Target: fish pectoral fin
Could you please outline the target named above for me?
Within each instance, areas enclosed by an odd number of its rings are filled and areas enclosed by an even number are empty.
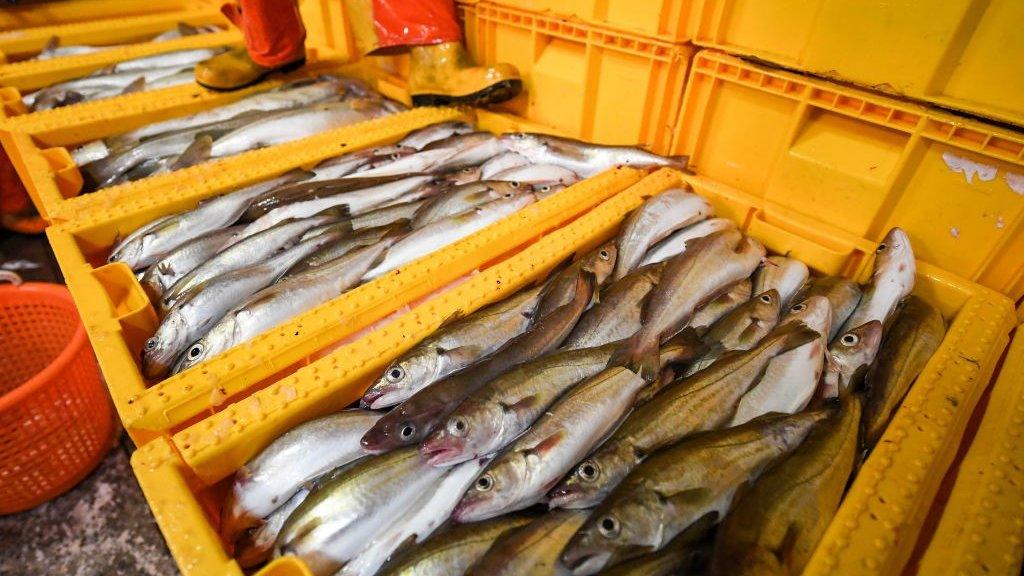
[[[662,499],[674,508],[683,510],[697,508],[713,500],[715,495],[710,489],[701,487],[686,490],[668,495],[661,495]]]
[[[172,171],[196,165],[209,159],[210,157],[213,140],[209,135],[203,135],[196,138],[189,146],[173,163],[170,168]]]
[[[503,410],[507,412],[513,412],[517,414],[530,409],[538,404],[539,399],[535,393],[521,398],[510,404],[500,403]]]
[[[42,53],[47,53],[52,51],[58,48],[60,44],[60,40],[59,36],[54,35],[49,38],[41,52]]]
[[[525,451],[524,457],[534,456],[541,459],[549,452],[559,445],[565,439],[566,435],[565,430],[558,430],[532,447]]]
[[[460,308],[447,316],[442,321],[438,327],[440,329],[449,326],[458,320],[463,317],[464,312]],[[448,350],[443,350],[443,352],[448,352]]]
[[[800,533],[800,528],[794,523],[790,523],[778,548],[771,550],[781,566],[788,567],[790,566],[794,550],[798,541]]]
[[[122,95],[124,95],[143,91],[145,89],[146,81],[144,76],[139,76],[125,87],[121,92]]]
[[[157,265],[157,270],[160,274],[165,275],[173,275],[174,273],[173,266],[168,262],[162,262]]]
[[[197,28],[185,22],[177,22],[177,29],[180,35],[184,37],[197,35],[199,32]]]
[[[479,347],[473,346],[462,346],[443,351],[443,353],[453,365],[464,366],[471,364],[481,357],[481,351]]]

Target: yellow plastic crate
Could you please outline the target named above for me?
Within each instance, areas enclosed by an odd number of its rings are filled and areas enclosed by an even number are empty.
[[[857,236],[877,241],[897,223],[909,233],[919,258],[1017,299],[1024,297],[1024,133],[972,120],[841,85],[754,64],[713,51],[702,51],[694,58],[672,154],[687,154],[698,172],[763,199],[764,210],[759,219],[799,235],[821,222]],[[865,252],[848,246],[834,246],[832,257],[855,271],[866,264]]]
[[[69,23],[84,22],[101,19],[150,14],[188,9],[201,3],[193,0],[64,0],[57,2],[38,0],[22,0],[18,5],[5,5],[0,12],[0,31]]]
[[[339,68],[339,61],[321,58],[319,50],[311,49],[308,54],[312,62],[300,71],[283,77],[278,77],[238,91],[224,92],[211,91],[194,84],[173,87],[17,116],[0,121],[0,141],[40,214],[54,224],[79,217],[93,208],[108,206],[134,194],[144,194],[155,181],[157,185],[178,182],[182,170],[169,177],[148,179],[79,196],[84,181],[68,150],[78,144],[128,131],[144,125],[227,104],[254,93],[274,87],[296,78],[323,73],[336,72],[358,75],[358,70],[351,67]]]
[[[1024,515],[1024,446],[1020,440],[1024,430],[1024,325],[1018,327],[1015,336],[993,387],[989,401],[974,439],[961,464],[951,493],[935,532],[917,567],[918,574],[997,575],[1015,576],[1020,574],[1024,550],[1022,519]]]
[[[571,136],[599,143],[641,145],[660,154],[668,151],[676,123],[689,61],[694,51],[692,47],[547,15],[485,2],[460,5],[465,23],[467,47],[478,63],[508,62],[518,67],[524,82],[524,94],[496,108]]]
[[[899,2],[848,0],[706,0],[698,2],[691,19],[693,43],[755,57],[780,65],[950,107],[1024,126],[1024,77],[1019,73],[1024,59],[1024,37],[1019,33],[1024,17],[1024,4],[1018,0],[994,0],[985,2],[912,0]]]
[[[204,364],[148,387],[137,362],[144,341],[157,327],[156,316],[134,274],[123,264],[105,264],[102,259],[115,239],[149,220],[193,206],[200,200],[280,174],[297,167],[309,167],[340,152],[391,143],[418,127],[461,117],[456,109],[420,109],[328,132],[318,136],[184,170],[171,177],[163,189],[113,197],[109,206],[47,230],[49,240],[83,319],[122,422],[131,436],[139,443],[215,411],[228,400],[253,389],[308,360],[320,350],[368,326],[395,311],[531,240],[537,234],[560,224],[639,179],[640,171],[618,170],[570,188],[456,244],[346,294]],[[485,117],[477,124],[485,129],[490,127]]]
[[[689,24],[691,14],[702,3],[691,0],[648,0],[640,2],[625,0],[492,0],[496,4],[514,7],[538,13],[547,13],[552,16],[582,21],[679,43],[689,41],[691,32]],[[478,0],[459,0],[464,4],[476,4]]]
[[[218,24],[227,29],[230,23],[218,12],[207,9],[169,12],[150,15],[119,17],[115,19],[34,27],[0,32],[0,63],[18,61],[36,56],[52,38],[58,38],[61,46],[84,44],[96,46],[144,42],[161,33],[173,29],[180,23],[196,25]]]
[[[280,434],[302,422],[338,410],[359,398],[371,379],[391,361],[438,328],[455,311],[469,313],[539,279],[565,256],[583,251],[611,237],[627,213],[651,195],[678,184],[682,178],[711,200],[719,214],[733,219],[773,251],[791,253],[821,273],[840,273],[842,267],[831,256],[835,244],[870,251],[875,243],[826,227],[816,228],[817,237],[801,237],[771,226],[751,227],[762,207],[760,199],[701,176],[684,176],[672,170],[660,170],[511,257],[396,319],[393,323],[340,349],[168,438],[159,438],[138,449],[131,464],[175,559],[185,576],[196,574],[242,574],[217,537],[220,501],[234,471]],[[921,262],[915,291],[937,305],[951,324],[947,337],[916,383],[877,449],[862,469],[844,501],[836,519],[808,569],[808,574],[897,574],[901,555],[910,553],[923,515],[956,448],[963,426],[1005,346],[1013,323],[1013,309],[1007,298]],[[300,561],[283,557],[257,573],[261,575],[308,575]],[[872,501],[886,491],[895,491],[889,507]],[[863,556],[890,570],[866,569]],[[827,237],[832,246],[820,244]]]

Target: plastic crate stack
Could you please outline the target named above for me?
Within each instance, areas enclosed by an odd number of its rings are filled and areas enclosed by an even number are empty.
[[[149,43],[41,62],[17,62],[61,30],[82,42],[128,43],[186,13],[219,19],[211,2],[153,0],[137,15],[108,0],[65,0],[60,23],[30,9],[0,13],[0,31],[17,30],[36,44],[3,44],[18,34],[0,32],[0,48],[12,63],[0,66],[0,142],[40,211],[51,223],[49,237],[92,341],[122,422],[139,447],[131,463],[171,551],[184,575],[242,575],[217,533],[226,483],[240,466],[285,430],[350,404],[385,366],[456,314],[467,314],[537,280],[558,264],[611,238],[626,215],[646,198],[685,182],[770,250],[800,258],[817,272],[866,280],[878,241],[895,224],[908,230],[919,258],[917,291],[940,309],[950,326],[945,340],[912,389],[876,449],[857,473],[806,574],[974,573],[1015,571],[1020,564],[1024,452],[1017,433],[1024,418],[1024,335],[1004,354],[1017,318],[1012,305],[1024,295],[1024,85],[1008,68],[1024,60],[1024,45],[1012,27],[1024,11],[1010,1],[925,9],[822,0],[794,9],[791,2],[554,0],[459,2],[470,50],[480,62],[510,61],[524,74],[524,94],[492,111],[475,111],[480,129],[546,131],[603,143],[640,144],[660,154],[688,154],[694,174],[617,168],[567,189],[391,275],[358,288],[220,356],[158,383],[147,382],[139,369],[138,354],[157,317],[131,270],[103,259],[114,241],[147,221],[195,206],[200,201],[338,154],[394,142],[411,130],[466,114],[453,109],[419,109],[88,194],[68,149],[88,141],[223,104],[299,76],[336,72],[361,77],[387,96],[406,101],[407,60],[393,56],[356,62],[341,0],[301,0],[311,64],[304,70],[237,93],[211,93],[191,84],[31,114],[20,108],[20,92],[162,48]],[[301,562],[285,556],[258,570],[260,576],[307,575]],[[977,407],[987,407],[970,449],[956,471],[954,460]],[[194,42],[239,42],[235,32],[222,32]],[[420,299],[476,270],[480,272],[436,297]],[[988,400],[986,390],[1002,358],[1002,368]],[[954,488],[948,495],[939,489],[948,473]],[[939,108],[937,104],[984,116],[987,120]]]

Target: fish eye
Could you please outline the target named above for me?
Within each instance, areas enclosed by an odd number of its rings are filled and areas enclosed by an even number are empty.
[[[503,197],[506,198],[511,198],[513,197],[513,193],[511,192],[506,192]]]
[[[197,343],[190,348],[188,352],[188,357],[191,359],[195,359],[202,355],[204,348],[202,344]]]
[[[458,437],[462,437],[466,435],[468,428],[467,422],[461,417],[451,418],[448,425],[448,429],[451,434]]]
[[[852,332],[846,334],[841,337],[841,343],[846,346],[853,346],[859,343],[860,339],[858,335]]]
[[[551,190],[551,189],[550,185],[544,185],[546,186],[542,186],[540,189],[541,192],[547,192]]]
[[[462,169],[461,168],[461,172],[466,174],[471,173],[476,169],[472,167],[467,167]]]
[[[608,250],[607,249],[603,249],[599,252],[599,256],[601,259],[606,261],[610,259],[610,254]]]
[[[519,181],[511,181],[510,184],[513,188],[519,188],[521,185]]]
[[[406,423],[401,429],[399,433],[403,440],[407,440],[411,439],[414,435],[416,431],[416,427],[414,425]]]
[[[807,307],[805,303],[801,303],[794,305],[791,309],[792,312],[800,312],[804,311]]]
[[[493,488],[494,484],[493,478],[490,474],[486,474],[477,479],[475,485],[477,490],[483,492],[489,491]]]
[[[598,525],[599,532],[608,539],[616,538],[620,532],[620,525],[618,520],[612,516],[606,516],[601,519]]]
[[[156,338],[154,337],[155,338],[150,338],[146,341],[144,346],[145,350],[152,350],[156,348],[158,343]]]
[[[888,248],[887,244],[883,243],[881,243],[876,249],[876,253],[880,253],[884,252]]]
[[[591,461],[587,461],[582,463],[579,469],[579,475],[582,480],[589,482],[595,481],[599,475],[599,469],[597,465]]]
[[[401,156],[401,155],[397,153],[393,153],[389,156],[392,160],[396,160],[400,158]]]
[[[773,301],[772,300],[771,296],[768,294],[763,294],[760,296],[760,300],[765,303],[769,304]]]
[[[386,379],[390,382],[395,383],[401,380],[405,377],[405,373],[404,369],[397,365],[393,365],[386,373]]]

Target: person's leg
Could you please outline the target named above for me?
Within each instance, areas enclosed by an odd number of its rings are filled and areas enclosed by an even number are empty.
[[[302,65],[305,60],[304,44],[306,35],[296,0],[239,0],[239,2],[224,5],[221,10],[242,31],[245,41],[245,49],[232,50],[202,63],[196,67],[196,79],[199,84],[213,89],[228,90],[244,87],[259,81],[271,72],[291,70]]]
[[[490,66],[475,66],[461,42],[462,32],[456,16],[454,0],[346,0],[347,13],[358,48],[362,54],[369,55],[409,46],[411,59],[409,86],[414,105],[485,104],[506,100],[518,93],[522,85],[518,72],[512,65],[500,63]]]

